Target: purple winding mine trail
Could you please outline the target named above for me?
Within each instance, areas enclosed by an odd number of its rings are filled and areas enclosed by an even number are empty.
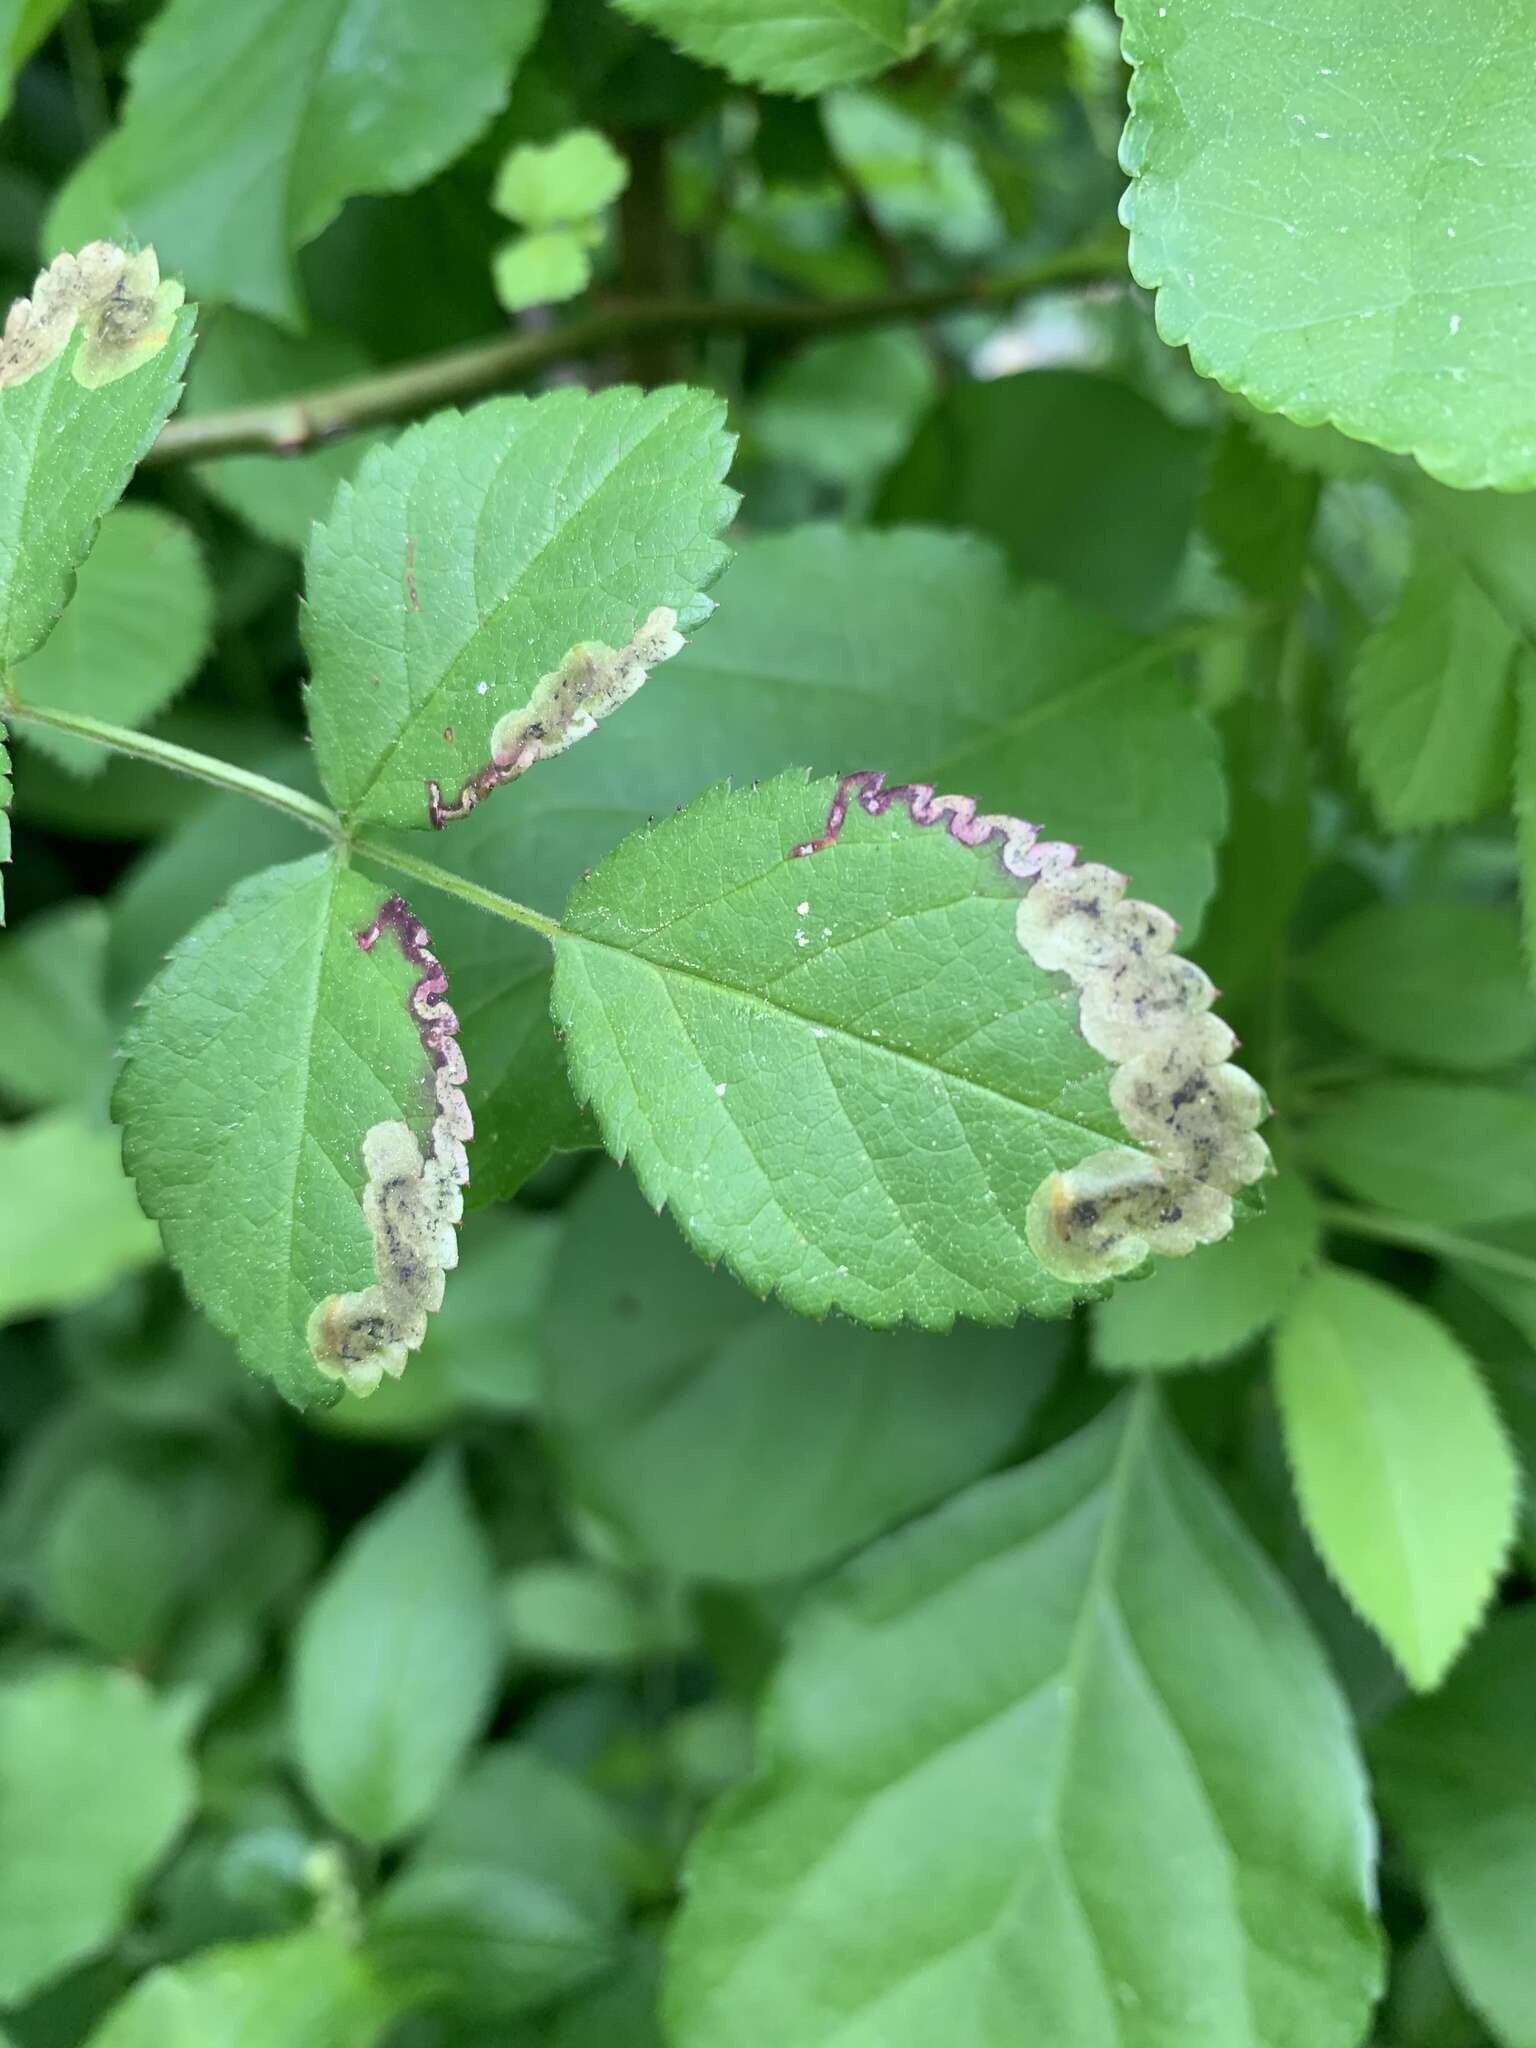
[[[403,897],[396,895],[384,902],[371,926],[355,935],[360,950],[370,952],[386,929],[392,931],[404,957],[422,973],[409,995],[409,1007],[418,1027],[423,1045],[433,1066],[457,1090],[467,1081],[467,1069],[456,1039],[459,1027],[456,1012],[447,1001],[448,981],[445,970],[431,949],[428,931],[415,917]]]
[[[953,838],[969,848],[981,848],[996,839],[1000,866],[1012,877],[1023,880],[1060,874],[1073,864],[1078,848],[1063,843],[1039,841],[1037,826],[1004,814],[978,814],[975,798],[961,795],[936,795],[933,784],[913,783],[886,787],[884,771],[857,771],[841,778],[821,837],[792,847],[789,857],[802,859],[836,844],[854,800],[869,816],[879,817],[896,804],[904,806],[914,824],[924,827],[942,823]]]

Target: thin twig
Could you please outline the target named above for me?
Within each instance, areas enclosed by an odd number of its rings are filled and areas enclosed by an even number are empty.
[[[1021,269],[931,287],[825,300],[651,301],[616,303],[556,325],[546,332],[502,335],[333,386],[237,408],[175,419],[165,428],[144,462],[159,465],[251,452],[294,454],[387,421],[403,419],[524,382],[555,363],[589,356],[645,338],[700,337],[729,331],[816,335],[915,321],[968,307],[1001,306],[1062,285],[1124,281],[1125,271],[1121,248],[1102,242],[1059,253]]]

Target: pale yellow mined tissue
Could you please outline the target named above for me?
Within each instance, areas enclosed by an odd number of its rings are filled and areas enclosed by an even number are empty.
[[[366,1180],[360,1203],[372,1246],[375,1281],[361,1289],[325,1297],[311,1311],[306,1335],[318,1370],[359,1396],[375,1392],[385,1375],[400,1378],[410,1352],[419,1348],[426,1337],[428,1316],[442,1305],[447,1272],[457,1264],[457,1235],[469,1173],[466,1146],[473,1135],[473,1119],[463,1092],[467,1074],[457,1039],[458,1022],[447,996],[447,979],[422,926],[400,896],[383,903],[373,925],[356,936],[360,950],[368,953],[386,931],[392,932],[403,955],[420,972],[407,1001],[429,1062],[433,1109],[426,1152],[404,1120],[371,1125],[362,1138],[361,1154]]]
[[[553,757],[597,730],[599,722],[638,691],[654,667],[674,657],[686,644],[672,607],[654,607],[629,641],[617,649],[599,642],[577,643],[554,670],[539,679],[526,705],[501,717],[491,731],[491,760],[464,784],[452,802],[444,802],[439,783],[428,781],[428,815],[435,829],[463,818],[493,789],[518,778],[535,762]]]
[[[153,247],[130,253],[109,242],[98,240],[76,254],[62,253],[36,277],[31,296],[12,303],[0,342],[0,390],[23,384],[58,359],[78,325],[82,338],[72,361],[72,375],[83,388],[98,389],[139,368],[167,345],[185,294],[180,282],[162,281]]]
[[[919,827],[940,825],[963,845],[976,848],[995,842],[1003,871],[1027,886],[1017,910],[1017,944],[1038,968],[1067,975],[1077,992],[1081,1036],[1114,1067],[1109,1097],[1133,1145],[1110,1145],[1045,1178],[1030,1201],[1024,1221],[1028,1245],[1047,1272],[1076,1284],[1096,1284],[1136,1270],[1151,1253],[1179,1257],[1232,1232],[1234,1195],[1270,1171],[1271,1155],[1258,1130],[1269,1110],[1259,1083],[1230,1061],[1236,1037],[1210,1010],[1216,991],[1202,970],[1173,951],[1178,927],[1160,907],[1125,896],[1127,877],[1102,865],[1078,862],[1074,846],[1041,840],[1035,826],[1009,815],[981,813],[969,796],[940,795],[928,784],[887,785],[882,773],[861,770],[841,779],[821,836],[791,849],[792,858],[815,855],[836,843],[853,804],[874,817],[899,804]]]

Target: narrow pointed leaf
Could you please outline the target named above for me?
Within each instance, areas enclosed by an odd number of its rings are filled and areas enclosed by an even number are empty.
[[[670,1961],[668,2003],[676,2048],[927,2048],[940,2037],[957,2048],[1035,2041],[1063,2048],[1357,2048],[1380,1975],[1369,1907],[1374,1828],[1344,1706],[1289,1596],[1145,1392],[1032,1465],[981,1484],[855,1561],[800,1618],[762,1719],[760,1775],[722,1806],[697,1841]],[[1178,1918],[1153,1906],[1174,1884]]]
[[[491,1562],[455,1466],[444,1460],[429,1466],[357,1529],[313,1597],[299,1627],[292,1679],[292,1715],[299,1765],[310,1788],[331,1821],[368,1843],[388,1841],[421,1822],[438,1802],[489,1710],[500,1657],[500,1633]]]
[[[1470,1358],[1438,1320],[1378,1281],[1336,1268],[1316,1275],[1280,1325],[1275,1348],[1276,1389],[1299,1500],[1314,1542],[1346,1595],[1387,1644],[1414,1685],[1424,1690],[1438,1684],[1483,1612],[1514,1536],[1518,1499],[1516,1466],[1496,1412]]]

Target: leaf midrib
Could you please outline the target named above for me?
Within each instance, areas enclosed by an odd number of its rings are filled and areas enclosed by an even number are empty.
[[[659,961],[616,942],[574,930],[567,924],[553,942],[557,950],[565,942],[591,946],[645,967],[659,975],[670,975],[699,984],[716,995],[759,1006],[791,1024],[813,1029],[916,1069],[927,1076],[939,1076],[1016,1111],[1025,1111],[1074,1133],[1112,1141],[1115,1135],[1088,1123],[1080,1123],[1044,1105],[1012,1095],[920,1055],[904,1051],[887,1040],[869,1038],[835,1022],[801,1012],[757,990],[718,980],[698,969]]]
[[[596,498],[607,488],[615,475],[662,429],[672,424],[679,408],[675,404],[649,423],[640,438],[622,450],[594,483],[590,491],[519,569],[515,582],[477,615],[473,629],[441,666],[427,694],[417,703],[410,705],[397,733],[386,745],[346,812],[350,817],[361,817],[365,804],[392,765],[408,735],[423,723],[434,723],[427,715],[457,672],[469,648],[524,591],[529,576],[550,550],[566,539],[575,523],[585,518]],[[474,548],[478,551],[481,525],[491,498],[488,488],[477,512],[474,531]],[[409,690],[409,649],[401,646]],[[646,393],[641,402],[649,404],[660,394]],[[691,395],[679,386],[681,400]],[[410,498],[405,513],[410,523]]]

